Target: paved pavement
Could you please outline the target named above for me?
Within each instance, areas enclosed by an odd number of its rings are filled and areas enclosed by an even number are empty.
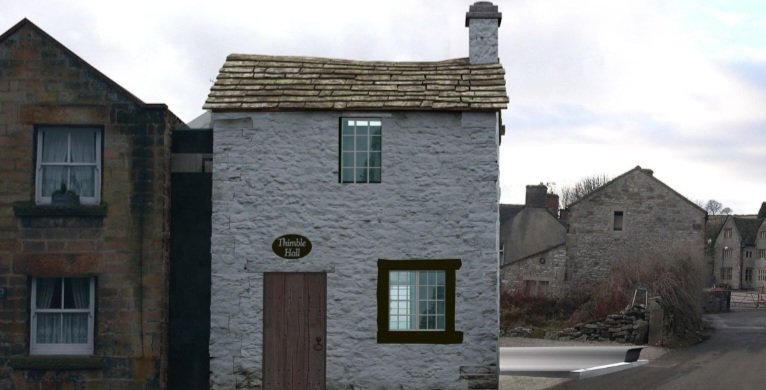
[[[718,389],[735,390],[766,389],[766,310],[757,310],[706,315],[706,320],[711,322],[715,330],[711,338],[704,342],[695,346],[670,352],[642,367],[600,377],[554,384],[548,389],[629,390],[651,389],[656,390],[714,390]]]

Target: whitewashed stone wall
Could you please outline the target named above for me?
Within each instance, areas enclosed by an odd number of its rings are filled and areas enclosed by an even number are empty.
[[[212,389],[260,388],[262,349],[262,272],[327,272],[327,388],[424,389],[466,389],[470,372],[491,372],[495,379],[482,387],[496,387],[498,320],[498,252],[497,121],[495,113],[442,113],[400,112],[368,115],[381,118],[383,125],[383,171],[381,184],[340,184],[338,178],[339,118],[345,116],[338,112],[213,114],[214,136],[211,337],[211,385]],[[462,266],[457,272],[455,330],[464,332],[464,343],[451,345],[405,344],[377,344],[377,259],[462,259]],[[314,245],[309,256],[296,260],[285,260],[274,255],[270,246],[276,237],[290,233],[305,235]]]

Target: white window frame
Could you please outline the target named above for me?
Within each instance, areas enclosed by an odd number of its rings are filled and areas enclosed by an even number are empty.
[[[31,295],[30,347],[30,355],[92,355],[94,343],[94,320],[95,298],[95,278],[90,276],[89,290],[89,307],[86,309],[37,309],[37,278],[32,278]],[[37,313],[88,313],[87,343],[76,344],[72,343],[60,343],[56,344],[44,343],[38,343],[36,338],[37,334]],[[60,277],[62,280],[62,296],[64,287],[63,279],[67,279],[67,277]]]
[[[95,166],[94,179],[94,196],[90,197],[80,196],[80,204],[100,204],[101,200],[101,154],[102,150],[101,145],[102,129],[98,127],[92,126],[69,127],[67,126],[41,126],[37,128],[36,162],[35,195],[36,204],[51,204],[52,196],[42,196],[43,166],[47,165],[66,166],[74,167],[81,166]],[[96,163],[78,163],[74,162],[54,163],[42,163],[44,134],[49,131],[69,131],[68,140],[68,155],[71,148],[71,131],[76,131],[79,130],[95,130],[96,134],[95,155]]]
[[[382,183],[382,120],[378,118],[341,118],[340,141],[340,170],[339,175],[341,183],[350,184],[356,183],[359,184]],[[367,127],[367,141],[365,150],[357,149],[357,127]],[[353,137],[353,147],[349,150],[345,150],[343,140],[345,136],[350,136],[343,131],[347,127],[351,129]],[[371,166],[369,161],[371,152],[375,152],[380,154],[380,166]],[[361,152],[366,152],[367,166],[360,166],[360,163],[356,161],[357,154]],[[380,151],[371,151],[371,142],[373,137],[380,137]],[[366,181],[357,180],[357,172],[362,169],[366,169]],[[375,169],[379,172],[378,181],[372,181],[370,177],[371,170]],[[380,135],[371,135],[370,133],[372,126],[380,128]],[[345,153],[352,153],[353,158],[349,165],[346,165]],[[344,176],[344,169],[352,169],[353,173],[352,179]]]
[[[400,297],[400,293],[394,294],[395,290],[401,291],[410,289],[411,284],[395,284],[389,276],[389,312],[388,316],[389,324],[389,329],[395,331],[444,331],[446,328],[446,271],[436,269],[432,270],[393,270],[389,271],[389,275],[393,273],[414,273],[415,277],[414,296],[407,299],[414,304],[407,305],[410,312],[404,315],[393,313],[395,309],[394,301],[403,302],[407,302],[400,299],[395,300],[394,296]],[[442,284],[428,285],[424,287],[442,287],[442,298],[426,299],[421,299],[420,294],[420,276],[421,273],[441,273]],[[428,303],[434,302],[437,308],[441,301],[443,309],[442,312],[437,311],[434,315],[434,320],[438,325],[438,318],[441,318],[442,326],[433,328],[420,328],[421,319],[420,306],[420,300],[424,300]],[[411,322],[417,324],[417,328],[392,328],[390,324],[399,320],[393,320],[393,317],[410,317]],[[409,290],[406,294],[409,295]]]

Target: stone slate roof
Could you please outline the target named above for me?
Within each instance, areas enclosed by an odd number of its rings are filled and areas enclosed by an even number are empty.
[[[741,218],[735,217],[734,222],[738,232],[742,238],[742,246],[755,246],[757,234],[759,227],[763,224],[764,220],[763,218]]]
[[[654,177],[652,169],[644,169],[638,166],[622,174],[608,182],[574,202],[570,204],[567,208],[571,208],[576,205],[601,193],[606,188],[626,176],[635,172],[641,173],[647,176],[663,187],[667,189],[678,197],[678,198],[704,214],[707,215],[707,211],[698,205],[682,195],[666,184],[655,177]]]
[[[505,86],[504,70],[501,64],[470,65],[468,58],[464,58],[435,62],[393,62],[359,61],[309,57],[294,57],[232,54],[228,56],[213,85],[203,108],[215,111],[287,111],[316,110],[409,110],[432,111],[439,110],[462,111],[496,111],[507,107],[508,99]]]
[[[727,215],[709,215],[707,221],[705,225],[705,238],[711,240],[711,245],[713,245],[722,228],[729,216]]]

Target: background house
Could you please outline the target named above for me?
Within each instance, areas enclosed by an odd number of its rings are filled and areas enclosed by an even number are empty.
[[[527,186],[527,204],[522,207],[511,205],[501,205],[501,241],[504,245],[504,262],[501,266],[502,283],[505,289],[512,291],[524,291],[534,294],[560,295],[569,289],[596,285],[603,280],[618,262],[639,262],[643,259],[660,256],[671,258],[689,257],[700,266],[701,276],[709,279],[712,272],[712,264],[705,261],[705,225],[707,212],[654,177],[652,170],[636,167],[602,186],[560,212],[562,218],[558,221],[554,215],[558,202],[545,197],[546,186]]]
[[[718,216],[722,221],[711,235],[708,256],[713,260],[713,275],[716,285],[728,287],[734,289],[745,289],[766,287],[766,219],[753,216]]]
[[[181,123],[163,104],[145,104],[77,56],[26,18],[0,36],[0,211],[0,388],[125,388],[160,389],[163,385],[166,360],[169,183],[171,130]],[[62,183],[66,186],[64,200],[79,196],[79,204],[57,204]]]
[[[500,204],[500,241],[502,250],[501,273],[501,291],[517,291],[532,295],[558,295],[564,286],[566,267],[566,226],[558,217],[558,195],[548,194],[547,186],[541,184],[526,186],[526,200],[524,205]]]
[[[569,230],[567,235],[568,277],[573,285],[591,285],[605,279],[613,264],[622,261],[640,261],[643,257],[666,256],[670,258],[688,257],[700,265],[701,273],[704,265],[704,229],[707,212],[656,178],[651,170],[637,167],[619,176],[568,207],[568,220]]]
[[[466,14],[470,45],[469,58],[434,62],[368,62],[320,58],[229,55],[204,106],[212,111],[214,134],[211,333],[210,342],[211,387],[218,389],[242,387],[291,388],[497,388],[498,144],[500,135],[499,110],[506,107],[504,71],[497,58],[497,34],[501,15],[490,2],[478,2]]]

